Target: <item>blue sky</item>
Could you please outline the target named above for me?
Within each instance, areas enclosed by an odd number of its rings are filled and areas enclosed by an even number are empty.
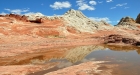
[[[117,24],[117,23],[122,17],[129,16],[135,19],[140,12],[140,0],[1,0],[0,5],[0,14],[10,13],[10,12],[18,14],[36,13],[39,12],[45,15],[50,16],[54,15],[54,14],[58,15],[62,15],[67,11],[72,8],[73,9],[77,10],[81,10],[86,16],[90,18],[98,21],[100,20],[104,20],[114,25]]]

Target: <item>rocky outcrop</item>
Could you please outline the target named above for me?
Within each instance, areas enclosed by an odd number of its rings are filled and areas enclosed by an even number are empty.
[[[75,16],[81,18],[87,18],[82,12],[77,10],[71,9],[65,13],[64,16],[70,17]]]
[[[112,27],[112,26],[104,21],[98,22],[92,20],[87,17],[80,11],[72,9],[71,9],[64,14],[65,15],[59,16],[55,16],[57,15],[53,16],[45,16],[41,14],[29,14],[25,16],[28,16],[28,20],[31,22],[36,23],[46,23],[47,26],[49,20],[50,22],[57,21],[58,21],[62,23],[63,21],[63,25],[65,25],[65,26],[64,28],[63,26],[63,32],[66,31],[65,34],[68,34],[68,32],[73,33],[80,33],[85,32],[90,33],[94,33],[94,31],[98,30],[111,29]],[[60,28],[57,30],[61,30],[62,28],[62,27],[58,27]]]
[[[138,46],[140,45],[140,42],[134,39],[130,38],[123,37],[122,35],[117,35],[113,34],[115,35],[110,35],[104,38],[106,44],[111,43],[121,43],[133,45]]]
[[[30,21],[26,18],[28,17],[24,15],[23,16],[16,14],[8,14],[2,17],[7,17],[16,18],[14,19],[21,21],[26,22]]]
[[[97,30],[110,29],[112,28],[112,26],[102,21],[101,22],[97,22],[92,20],[85,16],[82,12],[78,10],[71,9],[65,13],[62,17],[64,18],[64,21],[68,24],[64,24],[67,26],[72,27],[78,31],[81,32],[85,32],[92,33]]]
[[[122,28],[135,29],[140,29],[140,25],[138,26],[133,24],[138,24],[136,23],[135,23],[134,19],[133,19],[129,17],[122,18],[120,22],[119,23],[118,28],[114,28],[114,26],[112,26],[106,22],[104,21],[97,22],[97,21],[92,20],[85,16],[82,12],[78,10],[71,9],[64,14],[65,15],[57,16],[58,15],[50,16],[46,16],[40,13],[32,13],[21,16],[19,15],[13,14],[5,15],[3,18],[3,15],[1,15],[1,21],[5,23],[4,24],[8,24],[6,25],[9,26],[9,28],[1,28],[2,31],[7,33],[18,34],[27,34],[27,33],[32,35],[32,31],[34,35],[45,36],[51,36],[51,34],[55,36],[59,36],[59,35],[67,37],[68,36],[77,36],[75,37],[83,36],[83,34],[87,34],[91,35],[92,33],[96,33],[96,31],[110,31],[114,29],[118,29],[118,31],[121,30],[121,26]],[[52,28],[52,29],[54,31],[48,30]],[[9,24],[13,26],[10,27]],[[40,24],[35,24],[35,23],[39,23]],[[7,18],[4,18],[5,16]],[[5,22],[4,21],[5,19]],[[48,33],[50,34],[47,34]]]
[[[28,13],[24,15],[28,17],[28,20],[35,20],[40,18],[44,18],[42,17],[46,16],[41,13]]]
[[[117,25],[126,26],[128,25],[129,26],[133,25],[135,22],[136,21],[132,18],[128,17],[123,17]]]
[[[4,15],[0,15],[0,17],[4,17]]]
[[[135,20],[133,18],[127,17],[123,17],[125,18],[122,18],[118,24],[119,25],[124,25],[128,24],[135,23]]]
[[[53,21],[51,22],[56,21],[57,21],[60,20],[58,21],[63,20],[63,17],[61,16],[55,16],[57,15],[53,16],[46,16],[41,13],[28,13],[30,14],[25,14],[28,18],[29,21],[33,23],[48,23],[48,21]]]
[[[112,26],[103,20],[99,21],[104,24],[102,25],[110,26]]]
[[[116,26],[120,28],[127,29],[135,30],[139,30],[139,24],[137,24],[135,20],[133,18],[129,17],[125,17],[123,18],[122,18],[118,24]]]
[[[35,23],[43,23],[43,19],[42,18],[38,18],[34,20],[29,20],[30,22]]]
[[[140,25],[140,12],[136,19],[136,23],[139,23]]]

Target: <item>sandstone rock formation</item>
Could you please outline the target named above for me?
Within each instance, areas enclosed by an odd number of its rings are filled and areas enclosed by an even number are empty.
[[[6,15],[1,15],[0,17],[6,17],[13,18],[19,21],[28,22],[27,16],[23,15],[22,16],[17,14],[8,14]]]
[[[37,23],[43,23],[43,19],[42,18],[38,18],[34,20],[30,20],[30,22]]]
[[[19,23],[20,21],[27,22],[32,22],[29,24],[30,23],[25,23],[19,24],[17,24],[22,26],[20,27],[16,27],[18,26],[14,25],[11,27],[14,32],[21,34],[21,33],[23,34],[28,33],[30,35],[36,35],[43,36],[48,36],[48,32],[50,36],[52,34],[59,36],[65,36],[78,34],[87,33],[91,33],[89,34],[96,32],[94,31],[105,30],[113,30],[114,28],[114,27],[104,21],[97,22],[92,20],[85,16],[82,12],[78,10],[71,9],[64,14],[65,15],[57,16],[58,15],[52,16],[46,16],[40,13],[34,13],[26,14],[22,16],[14,14],[5,15],[4,17],[9,17],[8,21],[9,20],[12,18],[16,19],[14,20],[13,20],[9,23],[13,24],[14,22]],[[139,30],[140,28],[140,26],[135,23],[135,20],[129,17],[126,17],[121,19],[117,26],[119,28]],[[29,25],[27,24],[32,25],[32,28],[31,28],[22,25]],[[9,34],[9,31],[3,30],[1,30],[8,34]],[[32,24],[35,23],[38,25]],[[58,34],[54,34],[54,33],[58,32],[56,33]],[[2,14],[1,17],[3,16]],[[36,23],[41,23],[39,24]],[[12,32],[11,30],[10,32]]]
[[[65,15],[57,16],[58,15],[52,16],[46,16],[40,13],[34,13],[26,14],[22,16],[14,14],[5,15],[1,15],[0,21],[3,22],[1,25],[5,25],[4,26],[0,28],[1,34],[4,35],[28,35],[32,36],[51,37],[70,37],[68,36],[80,37],[84,35],[85,34],[95,34],[95,32],[102,31],[102,32],[106,31],[110,32],[109,31],[116,29],[118,31],[124,32],[123,31],[122,29],[125,29],[138,30],[140,29],[140,25],[136,23],[135,24],[135,20],[129,17],[122,18],[118,24],[116,28],[113,26],[112,26],[104,21],[97,22],[93,20],[92,20],[85,16],[82,12],[78,10],[71,9],[64,14]],[[105,33],[104,36],[106,35]]]
[[[66,36],[72,34],[72,35],[74,34],[83,33],[87,32],[85,33],[94,33],[94,31],[98,30],[111,29],[114,27],[104,21],[98,22],[91,20],[87,17],[80,11],[72,9],[71,9],[68,11],[63,15],[61,16],[45,16],[42,14],[38,13],[34,14],[29,14],[25,16],[28,16],[28,20],[31,22],[36,23],[42,23],[46,25],[50,25],[50,22],[53,27],[54,25],[53,26],[54,22],[56,26],[57,24],[57,29],[59,33],[60,31],[61,36]]]
[[[36,19],[44,17],[44,16],[46,16],[41,13],[28,13],[24,15],[28,17],[28,20],[36,20]]]
[[[35,23],[45,23],[45,21],[49,20],[53,21],[52,20],[62,19],[62,17],[60,16],[55,16],[57,15],[53,16],[46,16],[41,13],[37,12],[39,13],[28,13],[24,15],[27,16],[29,21]]]
[[[140,42],[132,38],[128,38],[124,37],[121,35],[109,35],[109,36],[104,38],[105,40],[105,42],[106,44],[111,43],[123,43],[132,45],[139,46],[140,44]]]
[[[136,19],[136,23],[139,23],[140,25],[140,12]]]
[[[138,30],[139,30],[139,26],[138,28],[139,24],[136,23],[136,22],[133,18],[129,17],[125,17],[120,20],[120,21],[117,25],[117,27],[125,29]]]
[[[81,32],[85,32],[92,33],[96,30],[111,29],[112,27],[112,26],[108,24],[108,25],[104,22],[96,22],[92,20],[91,20],[87,17],[80,11],[72,9],[70,9],[70,10],[66,12],[63,16],[63,17],[65,21],[66,22],[68,23],[64,25],[69,26],[76,28],[75,29]]]
[[[94,33],[92,32],[96,30],[111,29],[112,27],[112,26],[104,21],[98,22],[91,20],[87,17],[80,11],[72,9],[71,9],[64,14],[65,15],[59,16],[55,16],[57,15],[53,16],[45,16],[42,14],[38,13],[34,14],[29,14],[25,16],[28,16],[28,20],[31,22],[38,23],[44,23],[48,21],[49,20],[53,21],[56,20],[60,20],[64,22],[65,27],[60,27],[59,30],[63,29],[64,30],[66,31],[64,32],[68,34],[69,30],[71,34],[72,33],[79,33],[83,32]]]
[[[122,18],[118,24],[119,24],[123,25],[131,23],[135,23],[135,20],[133,18],[127,17],[123,17],[125,18]]]
[[[39,36],[43,37],[54,36],[59,36],[59,32],[62,32],[60,31],[59,31],[58,26],[62,26],[63,24],[63,23],[60,19],[54,18],[55,19],[49,18],[48,18],[40,14],[35,14],[25,15],[27,16],[23,15],[12,14],[8,14],[6,15],[2,15],[0,16],[0,20],[1,24],[0,25],[2,25],[4,26],[0,26],[0,33],[3,35],[24,35]],[[39,25],[39,24],[36,23],[43,23]]]
[[[42,64],[40,63],[46,64],[48,60],[55,59],[66,59],[74,63],[75,62],[82,60],[86,55],[95,50],[103,49],[106,47],[96,46],[88,46],[74,47],[73,49],[73,46],[100,44],[107,43],[105,44],[110,44],[129,45],[140,46],[140,24],[136,23],[135,23],[134,19],[133,19],[129,17],[123,18],[120,23],[116,26],[115,27],[110,25],[104,21],[97,22],[92,20],[87,17],[80,11],[74,10],[72,9],[68,11],[63,15],[59,16],[45,16],[39,13],[37,14],[28,14],[22,16],[14,14],[2,15],[0,15],[0,58],[0,64],[2,65],[0,69],[0,74],[3,75],[9,73],[7,74],[19,73],[16,75],[21,75],[21,73],[24,73],[24,75],[28,72],[34,72],[30,70],[36,67],[34,67],[37,64]],[[23,72],[23,70],[17,70],[20,68],[20,64],[26,64],[21,66],[25,67],[25,65],[29,64],[33,64],[32,68],[28,70],[28,66],[24,71],[25,71],[27,72]],[[61,47],[67,47],[69,48],[59,49]],[[18,68],[15,66],[19,63]],[[16,65],[14,66],[8,66],[6,65]],[[37,67],[39,68],[43,67],[44,65],[40,66],[42,67]],[[139,50],[138,53],[140,53]],[[77,67],[76,70],[78,70]],[[54,48],[56,49],[51,49]],[[5,60],[7,59],[8,61]],[[94,64],[93,67],[95,66]],[[14,70],[12,69],[15,68]],[[79,68],[82,69],[84,68]]]

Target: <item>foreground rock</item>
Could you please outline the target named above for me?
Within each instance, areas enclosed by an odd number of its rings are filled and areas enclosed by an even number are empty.
[[[46,75],[112,75],[111,72],[112,72],[114,67],[116,67],[116,65],[110,65],[104,64],[104,65],[100,63],[105,63],[102,61],[95,61],[93,62],[89,62],[83,63],[79,65],[73,66],[66,68],[56,71],[45,74]],[[99,67],[104,67],[107,69],[103,69],[103,70],[98,68],[101,68]]]

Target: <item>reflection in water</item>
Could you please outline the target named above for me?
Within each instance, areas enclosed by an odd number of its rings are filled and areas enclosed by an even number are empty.
[[[78,61],[80,61],[85,58],[85,56],[92,52],[92,51],[104,49],[104,47],[102,46],[78,46],[78,47],[62,48],[58,49],[54,49],[48,50],[42,49],[42,51],[40,52],[29,54],[24,54],[12,57],[4,58],[0,58],[1,62],[0,60],[0,65],[18,65],[33,64],[43,64],[50,61],[56,59],[54,60],[66,59],[71,62],[74,63]]]
[[[114,63],[119,64],[119,67],[113,70],[115,71],[111,73],[113,74],[111,75],[140,75],[140,70],[139,72],[140,68],[140,54],[139,56],[140,52],[140,47],[130,46],[118,46],[108,45],[103,46],[105,47],[111,49],[106,52],[104,51],[99,51],[100,55],[102,53],[104,53],[102,57],[102,58],[106,56],[108,56],[104,59],[101,60],[108,60],[112,62],[110,63]],[[98,54],[97,52],[92,52],[94,53],[90,53],[93,55]]]
[[[79,46],[81,47],[76,47],[71,49],[66,53],[65,58],[71,62],[74,63],[78,61],[80,61],[86,57],[87,55],[93,51],[98,50],[104,49],[104,47],[102,46]]]
[[[75,64],[84,62],[89,61],[93,61],[91,60],[102,58],[101,62],[102,61],[108,59],[108,56],[113,57],[115,57],[112,59],[116,60],[129,61],[127,60],[133,61],[130,59],[134,59],[134,63],[135,62],[140,59],[140,54],[138,57],[134,52],[136,51],[139,55],[140,53],[140,47],[128,46],[122,46],[106,45],[92,45],[88,46],[82,46],[74,47],[60,48],[47,50],[45,49],[40,49],[39,48],[40,52],[38,52],[30,54],[23,54],[16,56],[10,57],[0,58],[1,62],[0,60],[0,65],[18,65],[35,64],[33,65],[40,64],[46,64],[52,62],[57,62],[61,63],[58,65],[54,65],[58,68],[54,70],[56,70],[60,68],[63,68],[69,66],[75,65]],[[124,57],[129,57],[128,59],[123,59],[121,58]],[[133,55],[128,53],[129,52],[133,52]],[[124,52],[126,53],[122,53],[122,51]],[[107,56],[107,58],[103,58],[105,57]],[[121,53],[116,53],[119,52]],[[118,55],[118,59],[117,57]],[[110,59],[109,61],[111,61]],[[110,51],[111,50],[113,51]]]
[[[40,50],[40,52],[29,54],[23,54],[16,56],[10,57],[0,58],[1,62],[0,60],[0,65],[18,65],[33,64],[43,64],[52,60],[58,60],[62,59],[63,60],[65,59],[73,63],[75,63],[82,60],[89,54],[94,51],[101,50],[109,49],[115,51],[123,51],[127,52],[136,50],[139,55],[140,53],[140,49],[139,47],[129,46],[123,46],[107,45],[91,45],[89,46],[85,46],[71,47],[67,48],[53,49],[49,50],[43,49]]]
[[[119,50],[121,51],[125,51],[128,52],[126,51],[136,50],[140,50],[140,47],[132,46],[126,46],[114,45],[102,45],[106,48],[110,48],[108,49],[119,51]]]
[[[139,55],[140,53],[140,47],[132,46],[124,46],[112,45],[103,45],[105,48],[109,48],[110,50],[117,51],[126,51],[124,52],[135,51],[136,50]]]

